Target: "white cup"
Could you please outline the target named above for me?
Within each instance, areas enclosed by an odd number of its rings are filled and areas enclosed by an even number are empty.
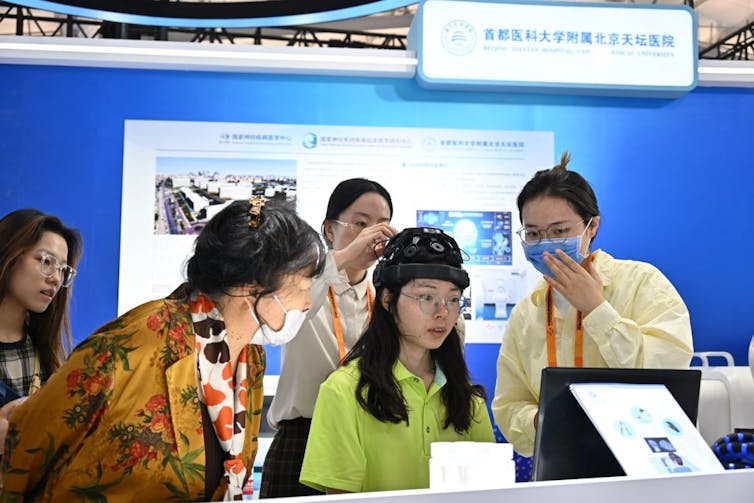
[[[515,483],[515,466],[512,445],[507,443],[467,442],[436,442],[431,444],[430,473],[430,488],[443,490],[480,489],[506,487]]]

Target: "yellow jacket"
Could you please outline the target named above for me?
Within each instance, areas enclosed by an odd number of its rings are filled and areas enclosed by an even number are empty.
[[[150,302],[136,308],[102,327],[77,347],[68,360],[43,387],[12,414],[2,464],[4,487],[0,501],[128,501],[205,500],[205,452],[201,409],[197,393],[197,366],[193,328],[186,289],[182,287],[166,299]],[[246,437],[242,458],[250,473],[256,452],[263,397],[264,348],[250,345],[248,375],[251,398],[246,421]],[[212,499],[222,499],[226,482],[222,479]]]
[[[592,264],[602,280],[606,300],[584,318],[583,367],[609,368],[688,368],[693,352],[689,313],[681,297],[666,277],[652,265],[638,261],[618,260],[598,249]],[[525,456],[532,456],[535,433],[533,421],[538,408],[541,370],[548,365],[546,342],[546,284],[543,279],[533,291],[518,302],[512,312],[504,334],[497,365],[497,380],[492,409],[496,423],[517,452]],[[576,320],[576,310],[571,306],[564,314],[555,309],[557,362],[561,366],[573,366]]]

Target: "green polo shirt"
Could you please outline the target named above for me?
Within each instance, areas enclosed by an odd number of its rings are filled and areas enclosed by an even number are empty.
[[[356,360],[347,366],[338,369],[321,385],[314,412],[299,482],[321,491],[328,487],[353,492],[429,488],[430,443],[440,441],[473,441],[494,442],[495,438],[484,401],[475,396],[474,416],[469,431],[457,433],[453,427],[443,428],[446,415],[440,391],[447,381],[439,366],[428,392],[421,380],[408,371],[398,360],[392,369],[408,407],[409,424],[381,422],[360,406],[354,396],[360,374]]]

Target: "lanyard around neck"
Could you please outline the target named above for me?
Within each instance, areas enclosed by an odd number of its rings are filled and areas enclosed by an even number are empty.
[[[557,367],[556,342],[556,331],[554,313],[552,286],[548,286],[546,296],[546,340],[548,359],[548,367]],[[574,367],[583,368],[583,313],[577,310],[576,317],[576,324],[574,350]],[[590,268],[594,255],[592,254],[585,260]]]
[[[332,316],[335,335],[338,346],[339,360],[339,365],[344,360],[346,353],[342,322],[337,303],[337,298],[333,286],[330,286],[327,295],[329,302]],[[366,294],[367,300],[368,322],[371,316],[374,294],[368,284]]]

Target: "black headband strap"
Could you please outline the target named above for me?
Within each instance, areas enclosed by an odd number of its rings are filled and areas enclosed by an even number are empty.
[[[382,272],[381,283],[387,285],[393,285],[402,283],[408,280],[422,278],[444,280],[455,284],[462,290],[469,286],[469,278],[467,273],[463,269],[442,264],[406,263],[401,264],[385,266]]]

